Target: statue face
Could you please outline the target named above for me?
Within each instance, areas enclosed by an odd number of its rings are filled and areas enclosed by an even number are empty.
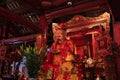
[[[58,31],[57,29],[54,35],[54,41],[60,43],[66,38],[66,35],[64,30],[60,29]]]

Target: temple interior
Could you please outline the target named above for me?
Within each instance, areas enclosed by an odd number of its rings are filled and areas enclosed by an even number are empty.
[[[120,5],[118,0],[112,1],[114,0],[0,0],[0,80],[120,80],[120,40],[120,9],[119,7]]]

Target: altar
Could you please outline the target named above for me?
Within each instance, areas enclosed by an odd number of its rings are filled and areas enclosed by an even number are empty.
[[[74,48],[70,47],[74,52],[73,51],[74,59],[71,65],[71,63],[68,63],[69,68],[72,67],[72,65],[74,65],[75,73],[71,75],[73,75],[75,78],[75,80],[82,80],[82,78],[87,79],[88,79],[92,80],[96,78],[96,76],[99,76],[105,80],[107,76],[106,77],[107,73],[108,72],[104,69],[107,67],[106,64],[105,59],[107,55],[109,55],[108,49],[109,49],[111,42],[111,38],[109,34],[110,28],[110,24],[109,26],[110,20],[110,14],[106,12],[96,17],[86,17],[79,15],[74,16],[74,17],[69,20],[65,22],[57,23],[53,23],[54,28],[53,31],[53,37],[55,42],[56,40],[56,35],[60,37],[61,32],[54,34],[55,32],[56,31],[61,29],[66,31],[67,34],[65,34],[66,36],[65,38],[69,41],[70,39],[73,43],[73,47]],[[62,54],[58,52],[60,51],[61,47],[56,48],[54,47],[57,47],[56,44],[53,43],[54,46],[51,47],[51,50],[56,49],[58,50],[57,56],[54,55],[52,56],[57,58],[53,58],[53,62],[54,60],[58,63],[64,64],[60,61],[62,60],[58,57],[59,54]],[[70,48],[69,47],[66,43],[67,48],[66,46],[62,51],[65,55],[64,51],[66,52],[68,51],[64,49]],[[55,76],[57,72],[58,73],[60,72],[58,71],[53,73],[55,74],[51,76]],[[57,69],[52,67],[53,71],[54,71]],[[64,80],[70,80],[71,80],[69,76],[69,79],[68,78]],[[53,79],[58,80],[60,80],[53,77],[52,77]],[[63,76],[61,74],[61,80]],[[71,74],[66,74],[70,76]],[[64,46],[63,44],[62,48]],[[69,69],[71,70],[73,68]],[[62,29],[61,27],[62,25]],[[65,59],[61,59],[63,60]],[[60,67],[62,67],[61,65]],[[59,41],[59,38],[58,39]]]

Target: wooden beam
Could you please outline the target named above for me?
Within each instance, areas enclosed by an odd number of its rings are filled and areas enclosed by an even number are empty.
[[[2,40],[0,42],[4,43],[5,44],[10,44],[11,42],[11,44],[24,42],[28,41],[32,41],[36,39],[37,34],[34,35],[26,36],[15,38],[8,39]]]
[[[1,15],[8,19],[12,21],[23,25],[37,32],[40,32],[41,28],[40,30],[40,26],[36,25],[36,24],[29,21],[25,19],[18,15],[8,11],[8,10],[3,9],[5,8],[0,7],[0,15]]]
[[[46,14],[46,17],[50,19],[51,18],[55,18],[61,16],[71,14],[76,13],[80,12],[78,13],[82,12],[92,9],[100,7],[102,5],[103,5],[107,4],[107,0],[100,0],[96,1],[90,2],[76,6],[74,6],[60,10],[54,11],[50,13]]]

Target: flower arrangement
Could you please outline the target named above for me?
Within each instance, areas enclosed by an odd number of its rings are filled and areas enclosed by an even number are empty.
[[[27,61],[26,62],[26,66],[28,71],[29,77],[36,78],[38,76],[38,72],[40,69],[43,62],[46,58],[47,54],[47,46],[42,45],[39,51],[36,49],[36,45],[32,46],[28,45],[29,46],[23,45],[22,46],[21,44],[20,49],[23,53],[23,56],[26,56]]]

